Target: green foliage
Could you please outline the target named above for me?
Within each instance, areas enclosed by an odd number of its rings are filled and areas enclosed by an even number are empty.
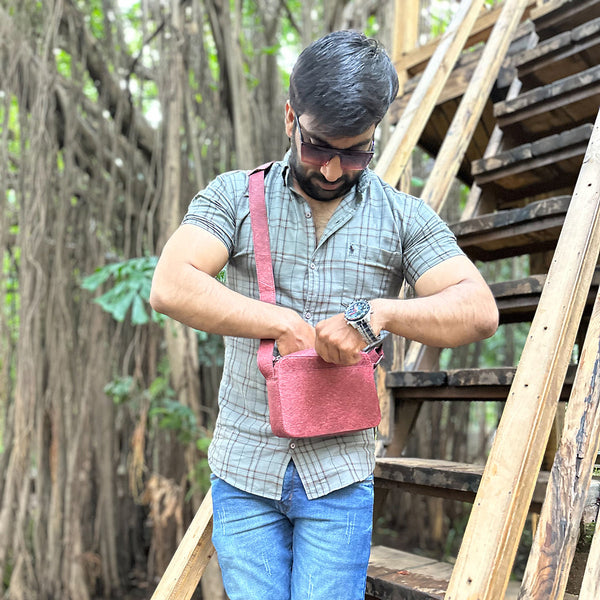
[[[159,365],[159,375],[152,381],[147,389],[141,389],[136,380],[132,376],[117,377],[105,386],[104,391],[113,401],[117,405],[124,405],[128,403],[139,405],[142,400],[149,401],[150,405],[148,416],[151,432],[154,428],[171,432],[181,444],[187,445],[192,444],[199,451],[200,457],[188,475],[193,490],[198,488],[205,492],[209,486],[209,476],[210,470],[208,466],[207,453],[211,438],[207,431],[202,427],[198,425],[196,416],[191,409],[177,401],[175,392],[170,384],[168,361],[164,360]]]
[[[158,258],[153,256],[132,259],[100,267],[92,274],[83,279],[81,287],[89,291],[95,291],[106,282],[110,280],[114,281],[114,286],[93,301],[98,304],[118,322],[123,322],[128,312],[131,311],[130,321],[132,325],[142,325],[148,323],[151,317],[154,322],[162,322],[165,318],[151,309],[147,310],[150,294],[152,277]]]

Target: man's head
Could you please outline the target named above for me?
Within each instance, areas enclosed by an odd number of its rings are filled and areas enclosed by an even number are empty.
[[[345,30],[331,33],[309,45],[300,55],[293,69],[290,79],[290,104],[297,115],[308,114],[313,118],[323,137],[330,138],[355,137],[381,121],[398,90],[398,79],[395,68],[385,50],[376,40],[367,38],[363,33]]]

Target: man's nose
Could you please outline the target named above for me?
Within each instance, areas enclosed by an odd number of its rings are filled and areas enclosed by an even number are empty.
[[[341,167],[341,160],[339,156],[335,155],[324,165],[320,169],[321,174],[325,177],[328,181],[333,182],[337,181],[342,175],[343,171]]]

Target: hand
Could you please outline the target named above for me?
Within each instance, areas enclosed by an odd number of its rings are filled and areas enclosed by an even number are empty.
[[[344,316],[341,313],[318,323],[315,329],[316,335],[315,350],[325,361],[341,365],[350,365],[358,363],[361,357],[360,351],[366,344],[359,332],[351,326],[346,323]]]
[[[286,325],[285,331],[276,339],[277,349],[282,356],[301,350],[315,347],[315,328],[304,320],[295,312],[289,310],[289,321]]]

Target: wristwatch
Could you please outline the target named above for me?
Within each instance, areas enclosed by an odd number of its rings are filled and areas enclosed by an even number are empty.
[[[370,303],[365,299],[358,299],[350,303],[347,307],[344,314],[346,323],[357,329],[367,344],[367,348],[362,350],[372,349],[377,346],[382,342],[382,338],[376,335],[370,325],[370,319],[372,311]]]

